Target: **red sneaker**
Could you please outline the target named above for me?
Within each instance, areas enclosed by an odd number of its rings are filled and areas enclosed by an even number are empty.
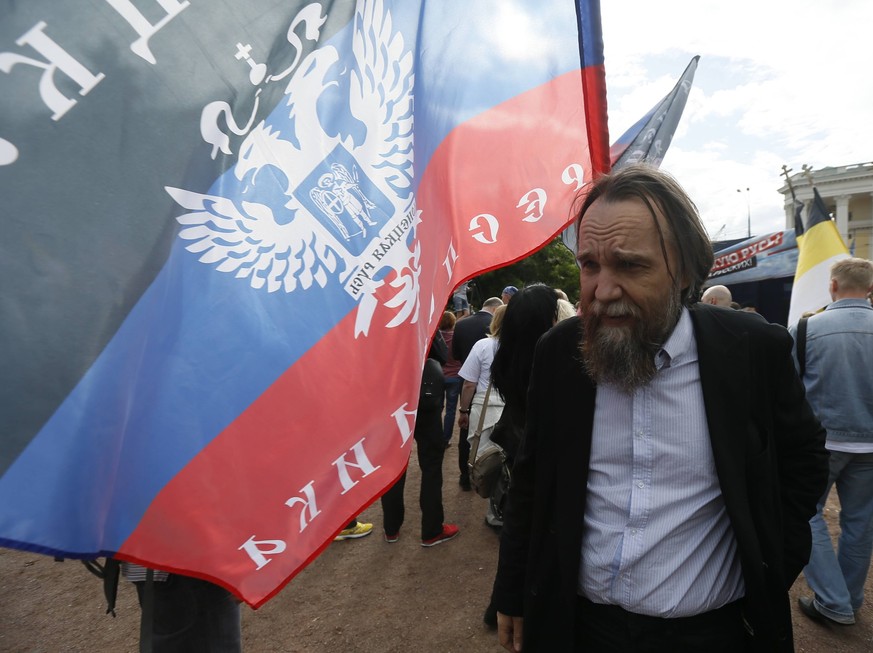
[[[422,540],[421,545],[423,547],[431,547],[442,543],[451,540],[459,534],[459,528],[453,524],[444,524],[441,533],[435,537],[430,539]]]

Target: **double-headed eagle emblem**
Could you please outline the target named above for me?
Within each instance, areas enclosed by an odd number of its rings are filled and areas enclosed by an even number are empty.
[[[346,51],[335,45],[320,46],[302,59],[285,87],[285,101],[251,130],[240,146],[236,164],[216,181],[208,195],[168,186],[167,191],[187,212],[177,217],[187,250],[198,255],[200,261],[249,282],[253,289],[286,292],[344,282],[361,266],[368,246],[413,210],[413,57],[404,44],[402,35],[393,29],[390,15],[379,1],[358,3]],[[409,245],[400,243],[391,254],[380,258],[380,264],[402,275],[416,257]],[[372,316],[375,281],[370,293],[363,293],[364,312]],[[403,301],[416,301],[408,291]],[[397,306],[396,296],[385,305]],[[408,315],[417,315],[417,311],[402,311]]]

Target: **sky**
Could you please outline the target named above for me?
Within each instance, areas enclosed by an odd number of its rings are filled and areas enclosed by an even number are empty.
[[[680,124],[661,167],[679,179],[697,205],[711,238],[718,240],[747,237],[750,222],[752,236],[785,229],[785,212],[781,193],[783,164],[799,173],[803,164],[818,168],[873,162],[873,49],[873,3],[869,0],[735,0],[728,2],[709,0],[601,0],[610,136],[612,142],[669,92],[694,55],[701,56],[691,92]]]

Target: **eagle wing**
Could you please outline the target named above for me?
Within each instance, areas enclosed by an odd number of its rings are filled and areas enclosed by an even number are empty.
[[[314,230],[306,227],[303,220],[295,220],[287,224],[278,224],[271,209],[263,204],[243,201],[239,203],[225,197],[203,194],[166,186],[166,190],[175,201],[190,212],[176,217],[182,228],[178,236],[191,243],[186,246],[187,251],[200,255],[199,262],[214,265],[218,271],[235,274],[237,278],[248,278],[251,286],[256,289],[264,288],[269,292],[281,291],[292,292],[299,287],[305,289],[317,284],[322,287],[344,267],[343,259],[319,238]]]
[[[390,12],[385,11],[382,0],[373,2],[359,3],[356,10],[354,36],[352,45],[355,63],[350,80],[350,108],[353,114],[368,125],[368,134],[362,147],[367,153],[362,158],[377,162],[375,168],[380,171],[386,184],[403,203],[401,209],[406,213],[412,206],[413,156],[413,110],[414,60],[412,52],[406,49],[402,33],[394,31]]]

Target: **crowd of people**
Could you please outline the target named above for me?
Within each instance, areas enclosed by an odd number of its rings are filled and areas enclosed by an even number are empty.
[[[581,298],[575,307],[563,292],[540,283],[508,287],[473,311],[465,283],[457,287],[428,353],[441,365],[443,392],[439,406],[419,407],[414,433],[420,474],[421,546],[430,547],[453,540],[460,530],[442,514],[443,461],[457,431],[458,486],[471,490],[470,466],[491,450],[501,452],[501,478],[488,497],[484,521],[501,534],[496,576],[483,618],[508,651],[701,652],[794,651],[788,590],[802,571],[812,594],[799,599],[799,610],[810,619],[837,626],[852,626],[863,601],[873,542],[873,262],[849,257],[834,263],[829,280],[832,303],[788,329],[769,322],[752,308],[736,305],[727,286],[704,287],[714,259],[711,245],[692,200],[672,177],[651,167],[634,165],[603,176],[590,186],[576,213]],[[404,474],[382,499],[384,541],[397,543],[404,520]],[[221,608],[226,646],[201,650],[239,651],[239,613],[226,594],[207,598]],[[824,505],[834,488],[841,506],[836,549],[823,516]],[[367,537],[374,526],[353,520],[335,539]],[[206,608],[192,618],[194,634],[216,629]],[[142,570],[125,570],[142,588]],[[155,585],[174,579],[162,572]],[[167,635],[157,624],[156,640]]]

